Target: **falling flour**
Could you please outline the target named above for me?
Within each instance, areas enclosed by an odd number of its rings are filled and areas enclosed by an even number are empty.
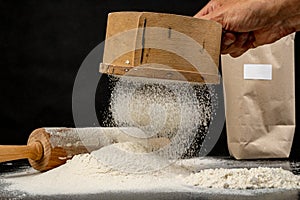
[[[127,76],[118,79],[114,84],[111,96],[110,111],[114,126],[123,127],[137,127],[142,130],[147,137],[163,137],[171,139],[171,144],[157,153],[165,158],[172,159],[180,158],[186,155],[191,155],[200,151],[201,145],[208,132],[210,123],[215,114],[214,105],[216,98],[213,88],[203,84],[194,85],[188,82],[177,82],[164,80],[140,78],[125,77]],[[196,148],[190,150],[192,146]]]

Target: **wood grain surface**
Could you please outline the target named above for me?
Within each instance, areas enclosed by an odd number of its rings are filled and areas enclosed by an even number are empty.
[[[176,80],[185,80],[193,82],[219,83],[219,76],[218,72],[222,29],[221,25],[215,22],[191,17],[171,14],[143,12],[116,12],[108,14],[108,19],[105,45],[103,61],[104,65],[100,65],[100,72],[108,74],[123,75]]]

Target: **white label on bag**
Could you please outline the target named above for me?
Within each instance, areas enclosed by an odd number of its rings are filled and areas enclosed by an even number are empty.
[[[244,64],[244,79],[250,79],[267,80],[272,80],[272,65],[270,64]]]

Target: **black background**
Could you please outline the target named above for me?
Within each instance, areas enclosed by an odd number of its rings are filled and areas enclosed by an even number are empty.
[[[72,112],[72,94],[73,84],[78,70],[82,62],[91,50],[105,39],[105,34],[107,14],[114,11],[148,11],[172,13],[192,16],[203,7],[207,1],[199,0],[153,1],[129,0],[125,1],[117,0],[72,0],[49,0],[45,1],[35,0],[20,1],[12,0],[0,0],[0,63],[1,67],[0,90],[0,144],[25,144],[30,133],[35,129],[41,127],[74,127]],[[300,64],[299,53],[300,43],[298,34],[296,41],[296,99],[299,95],[299,70]],[[227,150],[225,133],[224,132],[212,154],[221,155],[228,154]],[[299,129],[297,128],[291,157],[299,157],[300,149],[300,142]],[[299,106],[296,105],[297,113],[299,113]]]

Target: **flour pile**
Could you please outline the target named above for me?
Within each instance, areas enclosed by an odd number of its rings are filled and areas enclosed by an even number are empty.
[[[170,166],[162,170],[149,173],[128,173],[115,169],[100,162],[99,159],[90,154],[82,154],[74,156],[71,160],[67,160],[66,164],[46,172],[40,173],[31,168],[27,171],[20,174],[12,174],[7,176],[5,180],[10,184],[7,189],[10,191],[21,191],[32,194],[48,195],[57,194],[82,194],[97,193],[113,191],[139,191],[152,190],[159,191],[169,187],[172,187],[171,191],[176,191],[180,185],[176,180],[170,181],[170,177],[173,177],[177,174],[188,174],[187,170],[181,167]],[[141,152],[146,152],[140,145],[129,143],[116,144],[123,150],[132,152],[134,151]]]
[[[294,189],[300,189],[300,176],[295,176],[292,172],[285,170],[281,168],[273,168],[259,167],[248,169],[244,168],[240,169],[207,169],[191,175],[185,178],[186,183],[190,185],[198,186],[198,187],[226,189],[258,189],[271,188]]]
[[[157,175],[132,175],[113,170],[110,168],[98,162],[99,161],[89,154],[83,154],[81,155],[75,156],[64,165],[57,168],[41,174],[40,173],[30,176],[12,177],[7,179],[7,182],[12,184],[7,189],[11,191],[17,190],[33,194],[47,195],[60,194],[81,194],[98,193],[110,191],[133,191],[139,190],[150,190],[154,188],[159,190],[170,184],[162,175],[158,179]]]
[[[115,193],[122,192],[144,192],[148,193],[167,192],[187,192],[193,194],[197,194],[210,191],[207,188],[215,189],[212,191],[221,193],[226,191],[230,192],[233,189],[238,189],[233,192],[257,191],[268,188],[278,189],[300,189],[300,176],[295,175],[288,171],[281,168],[271,168],[261,167],[248,169],[242,168],[227,169],[223,168],[213,169],[205,169],[196,173],[192,172],[193,168],[191,164],[193,160],[181,160],[166,168],[149,173],[133,174],[116,170],[102,163],[91,154],[82,154],[75,156],[65,164],[47,172],[41,173],[30,168],[23,172],[7,174],[4,180],[10,184],[5,189],[9,191],[19,191],[31,194],[43,195],[66,194],[98,194],[110,192]],[[211,159],[197,159],[198,165],[205,165],[205,163],[218,163]]]
[[[122,143],[115,143],[111,145],[107,146],[95,151],[91,152],[91,155],[95,157],[101,163],[117,171],[129,174],[138,174],[155,172],[168,167],[172,164],[169,160],[163,158],[155,153],[151,152],[143,145],[139,143],[131,142],[126,142]]]

